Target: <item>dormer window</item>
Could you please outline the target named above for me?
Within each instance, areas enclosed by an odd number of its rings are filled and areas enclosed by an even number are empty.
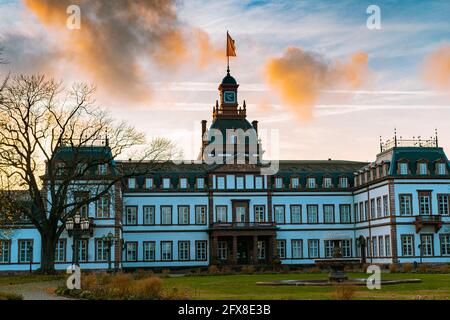
[[[294,177],[292,178],[291,179],[291,188],[296,189],[298,189],[300,184],[299,182],[299,178],[298,177]]]
[[[325,177],[323,183],[324,188],[331,188],[332,186],[332,179],[329,177]]]
[[[107,164],[99,164],[98,167],[98,174],[101,175],[106,175],[107,173]]]
[[[428,172],[427,165],[428,164],[424,162],[420,162],[418,165],[419,170],[419,174],[422,175],[426,175]]]
[[[348,188],[348,179],[346,177],[342,177],[341,179],[340,177],[340,187],[343,188]]]
[[[311,189],[314,188],[316,188],[316,179],[312,177],[308,178],[307,179],[307,187]]]
[[[197,178],[196,183],[197,181],[197,188],[199,189],[203,189],[204,187],[204,179],[202,176],[201,178]]]
[[[136,178],[128,178],[128,188],[131,189],[135,189],[136,187]]]
[[[277,177],[275,180],[275,188],[280,189],[281,189],[283,185],[283,181],[281,177]]]
[[[402,175],[407,175],[408,173],[408,163],[404,162],[400,162],[402,163],[399,163],[399,174]]]
[[[153,187],[153,178],[149,177],[145,178],[145,188],[148,189],[152,189]]]
[[[186,189],[187,187],[187,178],[180,178],[179,185],[180,189]]]
[[[446,173],[446,164],[444,163],[437,163],[437,174],[440,175],[445,175]]]
[[[170,187],[170,178],[163,178],[163,182],[162,185],[163,189],[169,189]]]

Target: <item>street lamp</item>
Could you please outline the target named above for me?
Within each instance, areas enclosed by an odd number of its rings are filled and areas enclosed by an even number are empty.
[[[418,246],[420,254],[420,264],[422,264],[423,248],[423,244],[421,241],[420,244]]]
[[[111,256],[111,248],[113,245],[117,240],[115,236],[113,235],[111,231],[108,234],[103,236],[102,239],[103,242],[106,243],[107,248],[108,252],[108,272],[111,272],[112,270],[111,265],[112,261]]]
[[[73,242],[72,249],[73,247],[72,264],[79,266],[78,259],[79,261],[79,251],[78,247],[80,238],[89,231],[90,223],[89,218],[81,217],[79,213],[76,213],[73,218],[68,218],[65,223],[66,229],[71,237],[73,237]]]

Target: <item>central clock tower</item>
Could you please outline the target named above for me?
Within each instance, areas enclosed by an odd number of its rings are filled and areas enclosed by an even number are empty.
[[[218,88],[220,97],[220,103],[216,103],[216,105],[213,111],[213,119],[229,119],[246,118],[246,110],[245,100],[243,108],[238,107],[237,94],[237,90],[239,86],[235,78],[230,75],[230,72],[228,68],[227,74],[223,79]]]

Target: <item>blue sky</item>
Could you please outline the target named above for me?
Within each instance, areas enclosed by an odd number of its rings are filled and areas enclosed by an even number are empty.
[[[279,131],[280,140],[278,145],[280,158],[291,159],[338,159],[373,160],[378,150],[379,135],[388,138],[396,127],[400,135],[430,137],[438,127],[441,143],[450,153],[450,132],[447,127],[450,116],[450,91],[439,91],[420,77],[424,59],[441,46],[450,42],[450,1],[325,1],[200,1],[191,0],[177,2],[176,10],[181,25],[201,29],[207,33],[215,46],[223,45],[227,29],[236,41],[237,57],[231,59],[232,73],[240,84],[239,101],[247,100],[249,120],[259,119],[261,128]],[[226,66],[220,61],[199,69],[187,63],[175,69],[163,69],[143,61],[147,69],[146,83],[153,93],[153,101],[144,105],[102,103],[116,116],[127,119],[150,136],[161,135],[171,138],[185,148],[185,158],[194,158],[200,146],[200,119],[211,121],[211,108],[218,97],[216,89],[219,82],[224,75]],[[292,46],[320,54],[326,61],[344,60],[354,53],[362,51],[368,54],[370,77],[364,87],[350,93],[326,92],[321,94],[314,108],[314,117],[308,121],[299,120],[284,106],[283,102],[265,82],[263,69],[268,59],[281,56],[286,48]],[[11,70],[23,72],[28,63],[41,51],[59,44],[21,2],[0,0],[0,34],[3,38],[14,39],[11,35],[22,35],[20,47],[16,39],[16,50],[20,50],[20,54],[9,57]],[[381,8],[381,30],[370,30],[366,28],[367,8],[372,3]],[[76,67],[64,65],[57,68],[57,76],[67,80],[90,81],[87,76],[73,71]]]

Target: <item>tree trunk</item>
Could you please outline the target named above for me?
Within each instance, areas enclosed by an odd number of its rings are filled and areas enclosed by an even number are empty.
[[[49,232],[50,233],[42,232],[41,235],[41,266],[40,270],[42,273],[51,274],[55,273],[55,252],[57,239],[55,233]]]

